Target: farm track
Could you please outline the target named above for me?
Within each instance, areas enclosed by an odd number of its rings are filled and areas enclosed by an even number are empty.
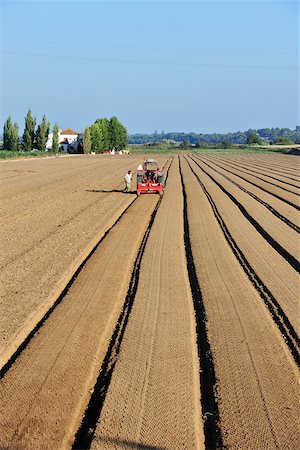
[[[3,200],[4,205],[3,210],[6,219],[2,227],[3,256],[6,263],[1,275],[3,286],[1,306],[7,313],[0,318],[1,339],[0,344],[0,367],[3,367],[38,325],[60,296],[71,278],[105,233],[117,220],[135,198],[135,195],[125,195],[115,191],[116,183],[112,181],[109,167],[116,166],[114,177],[121,180],[129,163],[127,159],[107,160],[109,159],[75,158],[55,159],[48,161],[17,162],[17,166],[11,162],[0,167],[5,174],[3,167],[10,173],[18,166],[18,174],[22,167],[33,167],[34,171],[26,172],[26,177],[14,180],[9,200]],[[42,176],[50,163],[49,179]],[[17,216],[13,223],[7,223],[7,218]],[[80,177],[81,165],[85,168],[85,173]],[[24,206],[20,210],[22,204],[29,205],[23,214]],[[100,186],[96,191],[91,189]],[[96,180],[100,175],[101,181]],[[34,286],[31,278],[35,279]]]
[[[225,167],[225,171],[226,170],[230,173],[237,176],[241,179],[256,187],[265,192],[284,202],[288,205],[297,210],[300,211],[300,208],[296,202],[291,201],[290,197],[286,195],[284,195],[284,192],[280,195],[271,188],[267,189],[261,184],[257,183],[255,179],[251,181],[251,176],[247,177],[248,176],[244,177],[240,175],[239,176],[240,171],[234,171],[234,168],[230,165],[226,163],[222,163],[226,166],[231,166],[229,167],[233,170],[230,170]],[[198,158],[200,157],[195,157]]]
[[[103,360],[110,340],[116,326],[120,326],[118,318],[122,309],[127,308],[123,304],[135,254],[144,233],[148,236],[157,208],[157,196],[147,196],[144,200],[138,199],[125,211],[97,245],[75,274],[56,303],[47,314],[43,321],[35,328],[14,357],[2,370],[2,380],[0,390],[1,405],[0,414],[0,446],[31,448],[44,448],[50,441],[54,448],[69,447],[73,439]],[[126,261],[118,278],[118,284],[114,282],[115,275],[113,270],[126,257]],[[148,224],[151,213],[153,217]]]
[[[226,174],[226,170],[224,170],[225,174],[221,171],[220,171],[215,167],[220,167],[220,166],[213,164],[215,165],[208,164],[206,160],[202,158],[201,161],[215,172],[222,176],[231,183],[250,196],[267,209],[276,217],[286,224],[288,226],[298,233],[300,233],[300,227],[295,224],[292,222],[286,217],[281,214],[274,208],[268,203],[263,200],[252,192],[248,190],[240,184],[228,176]]]
[[[220,410],[220,422],[224,448],[245,449],[258,449],[297,448],[300,443],[300,435],[296,417],[300,407],[297,402],[299,383],[298,369],[279,331],[255,288],[246,277],[243,269],[229,245],[217,220],[206,193],[206,184],[201,176],[202,186],[191,170],[186,160],[182,159],[182,172],[187,198],[187,207],[191,241],[196,270],[207,315],[208,337],[211,345],[218,383],[216,391]],[[289,414],[292,408],[294,415]]]
[[[266,241],[264,232],[262,236],[254,226],[250,216],[246,214],[244,210],[235,204],[236,199],[232,200],[224,191],[223,186],[219,186],[211,176],[206,174],[203,168],[196,162],[189,158],[192,166],[213,199],[232,236],[258,276],[268,288],[281,307],[299,337],[300,325],[298,318],[298,275],[294,268]]]
[[[141,265],[140,278],[133,307],[124,336],[119,356],[92,444],[91,449],[135,448],[164,449],[204,449],[203,426],[200,413],[199,368],[197,354],[193,303],[186,266],[183,236],[183,204],[178,167],[177,157],[172,167],[167,188],[152,228]]]
[[[298,232],[300,227],[296,224],[299,223],[299,215],[295,210],[285,203],[280,200],[276,198],[270,193],[263,191],[257,186],[231,171],[219,164],[214,160],[201,157],[202,158],[197,157],[198,159],[206,164],[210,163],[210,167],[215,171],[227,177],[227,179],[235,184],[243,190],[246,190],[247,193],[258,201],[263,203],[270,211],[275,213],[275,215],[279,214],[278,218],[279,218],[289,225],[293,229]],[[221,169],[221,171],[218,172],[218,169]]]
[[[221,229],[228,244],[233,252],[248,278],[259,294],[269,311],[275,323],[278,327],[297,365],[300,367],[300,341],[298,336],[285,313],[276,299],[267,287],[255,272],[245,257],[245,256],[237,244],[221,216],[211,196],[205,187],[197,173],[192,168],[189,161],[187,160],[189,167],[201,186],[212,208],[216,219]]]

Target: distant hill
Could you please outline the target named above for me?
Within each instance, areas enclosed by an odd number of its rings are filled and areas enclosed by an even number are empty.
[[[287,128],[272,128],[256,129],[258,130],[251,129],[242,132],[240,131],[232,133],[220,134],[222,133],[203,134],[174,132],[166,133],[163,132],[159,133],[155,132],[151,134],[133,134],[129,135],[129,144],[138,144],[153,143],[165,140],[180,142],[190,142],[191,144],[195,144],[200,141],[206,142],[209,144],[221,144],[223,141],[228,140],[235,144],[246,144],[248,135],[253,132],[257,133],[266,143],[273,143],[279,138],[284,138],[288,139],[294,143],[300,143],[300,126],[296,126],[295,130],[291,130]]]

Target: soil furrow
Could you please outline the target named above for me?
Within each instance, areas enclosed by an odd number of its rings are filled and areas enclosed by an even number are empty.
[[[192,173],[185,159],[182,159],[182,171],[187,197],[187,207],[191,242],[197,276],[201,284],[201,290],[206,310],[208,335],[214,360],[217,380],[216,389],[220,414],[220,424],[223,441],[223,448],[230,448],[248,450],[259,449],[298,448],[300,441],[300,434],[297,422],[299,411],[298,396],[299,380],[299,371],[288,348],[256,289],[248,278],[225,238],[211,206],[197,179]],[[201,181],[206,184],[206,176],[200,176]],[[219,211],[223,219],[223,214],[218,207]]]
[[[296,210],[280,200],[274,197],[271,193],[261,190],[260,187],[254,185],[254,184],[238,175],[238,174],[230,171],[227,167],[223,167],[220,162],[218,165],[219,158],[215,158],[212,160],[210,160],[214,167],[218,167],[223,172],[232,180],[233,180],[242,186],[262,200],[263,200],[282,215],[282,216],[287,218],[291,223],[297,226],[299,219],[299,215]]]
[[[228,169],[226,169],[228,172],[236,176],[252,185],[269,194],[280,200],[299,211],[300,211],[300,207],[296,204],[285,198],[263,187],[244,177],[243,177],[239,174],[240,172],[239,170],[238,173],[236,173]],[[232,168],[233,169],[231,165],[226,163],[222,163]],[[198,155],[197,157],[196,155],[195,157],[199,159]]]
[[[299,273],[300,271],[300,265],[299,261],[277,242],[249,213],[245,207],[226,189],[209,173],[204,169],[196,162],[194,158],[191,158],[197,165],[227,196],[239,209],[243,215],[254,227],[257,231],[284,259]]]
[[[202,182],[213,199],[217,207],[231,234],[254,270],[276,299],[285,313],[299,337],[300,329],[300,325],[298,313],[299,305],[298,301],[299,291],[298,287],[299,275],[277,251],[262,237],[234,203],[214,182],[209,176],[204,173],[192,159],[189,160],[194,170],[199,176]]]
[[[104,359],[88,405],[84,414],[80,427],[77,431],[72,449],[86,449],[90,448],[101,412],[110,383],[120,350],[121,345],[132,307],[134,302],[139,280],[141,263],[145,249],[154,220],[161,202],[161,196],[152,214],[147,228],[137,254],[134,264],[128,289],[123,308],[119,317],[106,354]],[[167,182],[168,175],[172,160],[173,159],[169,159],[165,166],[167,166],[165,182]]]
[[[170,172],[168,184],[149,236],[142,262],[139,283],[134,303],[124,335],[118,359],[92,443],[91,449],[153,448],[169,450],[204,449],[203,424],[201,418],[199,376],[199,361],[197,355],[195,323],[192,298],[186,266],[183,233],[183,202],[177,158],[175,159]]]
[[[191,166],[188,160],[186,160],[192,172],[196,178],[207,198],[210,204],[214,214],[227,242],[250,281],[258,292],[264,303],[267,307],[274,321],[278,327],[297,365],[300,367],[300,339],[285,313],[276,299],[254,270],[237,244],[221,216],[212,198],[200,179]]]
[[[184,202],[183,206],[184,222],[184,237],[187,267],[194,305],[196,324],[197,339],[198,355],[201,369],[200,376],[201,401],[202,409],[202,415],[204,419],[204,425],[205,445],[207,449],[214,449],[223,448],[222,436],[219,424],[219,411],[218,402],[216,396],[216,387],[217,383],[214,364],[213,357],[207,332],[207,317],[199,283],[196,272],[190,238],[185,186],[182,174],[180,160],[179,161],[179,166]]]
[[[137,199],[102,241],[88,260],[68,290],[63,300],[56,307],[12,365],[2,379],[0,390],[1,405],[0,412],[0,447],[31,449],[69,448],[73,440],[88,401],[116,324],[124,304],[135,256],[149,222],[149,218],[158,200],[156,196],[149,196],[145,199]],[[116,283],[115,269],[121,263],[123,269],[118,271],[118,282]]]
[[[266,170],[272,173],[278,174],[288,179],[299,182],[300,180],[298,175],[298,178],[292,178],[287,175],[297,176],[299,171],[297,169],[293,169],[291,166],[287,166],[286,164],[281,163],[281,165],[275,164],[272,161],[272,165],[269,161],[260,163],[258,166],[257,161],[257,155],[253,158],[248,156],[247,154],[246,160],[251,162],[253,166],[258,167],[261,169]],[[245,157],[243,159],[236,156],[238,157],[236,157],[238,161],[240,160],[244,161]],[[230,162],[231,159],[225,159],[229,162]],[[273,156],[272,154],[271,159]],[[278,169],[275,168],[277,167]]]
[[[280,213],[268,203],[263,200],[259,197],[244,187],[227,176],[223,173],[219,171],[214,167],[207,163],[207,161],[203,159],[200,160],[217,173],[221,175],[230,182],[236,186],[241,190],[253,198],[262,205],[269,210],[272,214],[298,233],[300,233],[300,227],[295,224],[292,222],[287,218]],[[210,160],[212,164],[213,164],[218,167],[222,168],[222,167]]]
[[[252,164],[247,165],[242,163],[236,162],[231,162],[230,165],[232,168],[236,168],[240,169],[241,168],[246,170],[245,174],[246,173],[248,173],[256,177],[256,173],[257,174],[262,175],[265,177],[270,178],[274,180],[292,187],[296,189],[294,190],[288,190],[289,192],[296,193],[296,195],[299,195],[299,185],[296,185],[286,181],[280,179],[270,175],[268,175],[263,172],[261,172],[251,165]],[[261,178],[257,177],[263,181],[264,181],[268,182],[269,181],[264,179],[266,178]],[[275,184],[275,186],[280,187],[281,187],[281,185]]]

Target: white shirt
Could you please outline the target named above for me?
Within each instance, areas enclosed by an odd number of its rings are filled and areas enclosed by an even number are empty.
[[[126,176],[125,174],[124,178],[127,183],[130,183],[132,179],[132,174],[126,173]]]

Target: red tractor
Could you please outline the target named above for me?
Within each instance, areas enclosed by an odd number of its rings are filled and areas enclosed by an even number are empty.
[[[142,166],[140,165],[137,170],[137,195],[140,195],[142,193],[158,193],[159,195],[163,195],[164,189],[165,180],[165,176],[164,172],[159,170],[158,164],[156,160],[152,159],[145,159]]]

